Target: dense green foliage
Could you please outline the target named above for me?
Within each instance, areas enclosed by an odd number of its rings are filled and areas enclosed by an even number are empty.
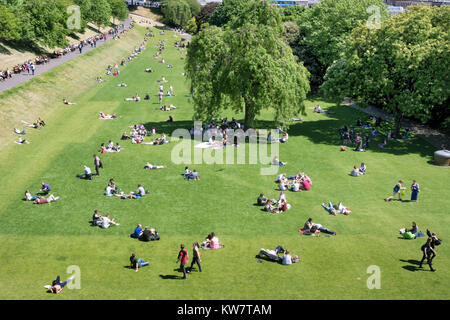
[[[50,47],[61,47],[67,45],[67,41],[66,36],[75,32],[84,32],[88,22],[92,22],[98,26],[109,26],[111,17],[120,20],[125,19],[128,15],[128,8],[125,2],[121,0],[31,0],[27,1],[15,0],[0,0],[0,40],[18,40],[24,43],[36,43]],[[76,11],[68,10],[74,5],[79,6],[81,17],[76,16]],[[80,27],[76,29],[72,28],[79,22]],[[78,22],[69,24],[69,18],[71,22]]]
[[[310,9],[305,10],[298,21],[300,27],[301,33],[298,43],[293,49],[294,53],[299,57],[299,60],[304,62],[311,74],[311,85],[315,88],[323,82],[323,78],[327,69],[333,62],[339,58],[345,47],[344,43],[345,39],[349,37],[353,29],[370,20],[369,18],[376,12],[368,10],[371,6],[379,7],[380,21],[382,21],[389,17],[386,7],[381,0],[323,0]]]
[[[185,27],[192,18],[201,11],[201,7],[198,1],[194,0],[162,0],[162,7],[161,11],[164,16],[165,23],[179,27]]]
[[[14,14],[11,9],[3,5],[0,5],[0,40],[18,40],[20,37],[20,21]]]
[[[210,19],[210,24],[221,27],[225,25],[235,17],[241,15],[241,12],[247,3],[247,0],[223,0],[221,4],[217,7]]]
[[[277,9],[265,1],[249,1],[242,9],[241,14],[234,17],[224,28],[213,26],[207,28],[194,37],[189,48],[186,63],[187,72],[192,85],[196,116],[201,119],[209,119],[215,116],[224,108],[229,108],[237,112],[243,110],[245,114],[245,126],[251,126],[256,116],[264,109],[270,109],[274,110],[275,119],[284,121],[305,111],[303,103],[309,90],[308,73],[302,64],[296,63],[291,50],[287,44],[283,41],[281,17]]]
[[[450,91],[450,73],[448,67],[450,63],[450,8],[446,6],[442,7],[414,6],[404,13],[382,23],[381,29],[368,29],[365,25],[355,29],[346,43],[343,57],[334,63],[328,72],[323,88],[328,96],[340,99],[348,97],[362,103],[373,103],[393,113],[397,123],[397,136],[401,119],[405,116],[413,117],[424,123],[431,119],[433,107],[446,105],[448,110]]]
[[[199,32],[203,25],[209,22],[212,16],[217,8],[220,4],[219,2],[209,2],[201,8],[200,12],[196,15],[195,19],[197,28],[195,32],[195,33]]]

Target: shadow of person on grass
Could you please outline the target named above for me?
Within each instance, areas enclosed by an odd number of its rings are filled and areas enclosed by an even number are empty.
[[[405,260],[401,259],[398,261],[409,263],[409,265],[406,265],[402,267],[403,269],[414,272],[424,270],[420,268],[419,269],[420,262],[417,260]]]
[[[165,280],[172,279],[172,280],[177,279],[182,279],[182,277],[174,275],[159,275],[160,278]]]

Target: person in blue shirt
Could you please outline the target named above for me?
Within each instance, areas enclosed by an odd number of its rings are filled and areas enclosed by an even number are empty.
[[[41,182],[42,188],[40,190],[42,193],[47,194],[51,191],[51,189],[50,185],[46,183],[43,181]]]
[[[413,180],[413,184],[411,186],[411,201],[415,201],[416,203],[418,200],[418,193],[420,192],[419,185],[415,182],[417,181]]]
[[[130,234],[129,233],[129,237],[135,238],[139,238],[142,232],[143,232],[142,225],[140,224],[138,224],[134,231],[134,233]]]

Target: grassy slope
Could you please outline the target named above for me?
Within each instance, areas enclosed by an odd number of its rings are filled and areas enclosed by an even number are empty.
[[[98,85],[92,83],[92,76],[71,82],[55,80],[71,78],[70,71],[87,63],[81,59],[90,59],[92,67],[102,69],[109,63],[101,47],[90,57],[81,57],[46,76],[47,86],[33,90],[41,100],[53,90],[55,98],[39,108],[59,108],[47,120],[48,126],[26,136],[33,142],[29,145],[8,145],[0,155],[0,184],[6,187],[0,190],[0,258],[3,263],[0,272],[0,299],[343,299],[448,299],[449,274],[444,271],[450,261],[450,253],[445,241],[439,249],[435,264],[438,272],[412,272],[407,261],[421,259],[420,248],[425,239],[407,241],[398,239],[397,230],[415,220],[423,231],[428,227],[445,239],[449,239],[448,194],[449,170],[427,164],[433,148],[414,136],[407,142],[393,142],[384,150],[374,148],[366,153],[338,152],[337,128],[344,123],[353,123],[360,114],[346,107],[339,108],[321,101],[322,106],[337,113],[328,116],[315,114],[309,108],[303,122],[291,127],[289,144],[280,145],[280,159],[289,163],[285,170],[289,175],[304,170],[313,180],[312,191],[296,194],[288,192],[287,197],[293,208],[284,215],[269,215],[253,205],[260,191],[273,198],[279,194],[273,176],[259,176],[260,165],[193,165],[203,178],[197,182],[185,182],[181,176],[184,166],[171,164],[171,151],[175,143],[157,147],[122,143],[122,153],[101,155],[105,168],[99,177],[87,182],[76,178],[84,163],[92,165],[92,156],[102,142],[116,141],[130,124],[144,123],[170,133],[177,127],[190,127],[193,107],[189,104],[187,84],[181,74],[184,65],[172,46],[173,36],[167,33],[168,44],[164,56],[175,68],[167,69],[153,59],[153,44],[161,37],[151,38],[146,53],[121,70],[121,76]],[[203,252],[203,274],[194,273],[185,281],[178,281],[175,261],[180,242],[189,246],[194,241],[199,241],[213,230],[227,247],[223,250]],[[66,290],[59,296],[45,294],[42,287],[59,274],[65,279],[68,265],[81,266],[82,290]],[[414,178],[422,185],[418,203],[383,202],[399,177],[409,182]],[[261,248],[275,248],[279,243],[301,257],[301,263],[288,267],[269,262],[257,263],[255,256]],[[62,201],[50,205],[36,206],[20,200],[26,188],[37,191],[41,180],[48,181]],[[172,126],[165,123],[169,113],[157,110],[157,81],[163,74],[173,86],[177,96],[166,100],[179,108],[172,113],[175,121]],[[124,191],[135,190],[138,182],[151,192],[145,199],[124,201],[102,197],[104,187],[111,176]],[[337,237],[302,237],[297,231],[309,216],[338,233]],[[162,236],[159,242],[143,243],[126,237],[138,223],[157,228]],[[122,224],[118,227],[105,230],[89,227],[89,222],[94,209],[110,213]],[[325,200],[342,201],[354,210],[350,216],[329,216],[319,205]],[[381,290],[368,290],[366,268],[377,264],[381,269]],[[136,273],[125,268],[131,251],[150,261],[150,266]],[[357,178],[348,177],[351,167],[362,161],[368,165],[368,176]],[[9,99],[17,99],[32,86],[41,86],[42,78],[9,92]],[[60,92],[70,92],[69,98],[77,101],[77,106],[69,107],[58,104]],[[147,91],[152,95],[152,100],[139,103],[122,101],[138,92],[142,98]],[[149,172],[142,169],[146,161],[167,165],[168,169]],[[99,111],[119,114],[119,119],[104,121],[96,119]],[[149,65],[157,71],[151,75],[142,71]],[[267,111],[259,118],[263,121],[272,119]],[[117,84],[122,81],[128,83],[128,88],[117,88]],[[319,102],[308,101],[308,108]],[[27,95],[20,100],[27,104]]]

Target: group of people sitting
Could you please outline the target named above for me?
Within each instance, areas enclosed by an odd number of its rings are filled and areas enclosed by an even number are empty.
[[[282,173],[277,177],[276,182],[279,183],[279,188],[281,191],[285,191],[290,190],[294,192],[298,192],[310,190],[310,189],[312,185],[312,181],[310,177],[306,174],[303,172],[301,172],[297,174],[292,176],[286,177],[286,173]]]
[[[116,222],[114,218],[111,219],[110,214],[106,214],[106,216],[103,216],[99,215],[98,210],[95,210],[93,215],[91,225],[94,226],[98,226],[101,228],[105,229],[110,227],[111,226],[119,226],[120,224]]]
[[[264,206],[264,211],[272,213],[280,213],[285,212],[291,208],[291,205],[287,203],[287,200],[284,192],[282,191],[280,194],[278,201],[274,199],[268,199],[261,193],[257,199],[257,205],[262,206]]]
[[[360,176],[366,174],[366,170],[367,170],[366,166],[363,161],[358,169],[358,167],[355,164],[353,168],[353,169],[350,174],[352,176]]]
[[[137,184],[137,191],[132,191],[128,193],[124,193],[121,189],[117,187],[113,179],[109,180],[108,185],[105,189],[105,196],[114,196],[119,197],[122,199],[138,199],[145,196],[145,195],[149,193],[148,191],[143,188],[141,184]]]
[[[176,106],[175,106],[171,104],[168,106],[164,105],[160,107],[160,110],[163,111],[170,111],[176,109]]]
[[[200,247],[204,249],[204,250],[213,249],[217,249],[224,248],[224,245],[220,243],[219,239],[218,238],[215,234],[214,232],[211,232],[205,239],[201,244],[200,242]]]
[[[188,166],[186,166],[184,172],[184,178],[187,180],[200,180],[200,177],[198,173],[195,168],[193,171],[190,170]]]
[[[49,203],[53,201],[58,201],[60,197],[59,196],[55,196],[51,193],[47,198],[43,196],[50,194],[51,188],[49,184],[43,181],[41,183],[41,189],[40,189],[38,194],[32,196],[30,190],[26,190],[25,193],[25,200],[28,201],[33,201],[33,204],[44,204]]]
[[[119,152],[121,151],[121,147],[118,141],[114,146],[114,144],[110,139],[106,147],[104,143],[101,144],[101,148],[99,152],[102,154],[112,152]]]
[[[331,214],[336,216],[338,213],[341,214],[347,215],[351,213],[350,207],[347,207],[343,205],[341,201],[340,201],[338,205],[332,205],[332,203],[330,202],[324,202],[322,203],[322,207],[328,212]]]
[[[419,231],[419,228],[417,224],[413,220],[412,224],[411,229],[405,228],[400,229],[399,231],[402,236],[402,238],[407,239],[414,239],[418,237],[422,237],[426,235],[423,232]]]
[[[160,240],[160,237],[158,233],[154,228],[149,228],[147,225],[143,230],[141,224],[138,224],[133,233],[128,235],[129,237],[133,238],[138,239],[145,242],[150,241]]]

